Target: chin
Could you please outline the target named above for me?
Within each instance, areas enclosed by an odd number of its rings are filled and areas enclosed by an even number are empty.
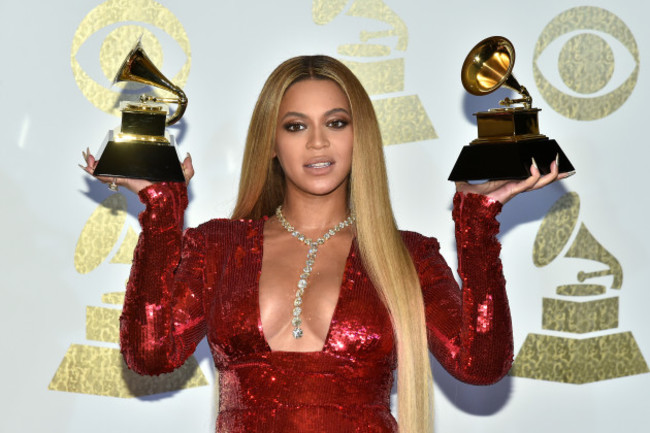
[[[343,192],[347,195],[347,183],[345,180],[337,184],[327,183],[329,184],[311,185],[304,185],[304,187],[298,186],[298,189],[307,194],[320,197],[324,197],[334,195]]]

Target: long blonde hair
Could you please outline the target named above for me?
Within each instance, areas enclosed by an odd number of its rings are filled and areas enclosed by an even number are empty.
[[[398,231],[391,208],[382,142],[377,119],[371,101],[361,84],[351,71],[339,61],[327,56],[303,56],[289,59],[276,68],[268,78],[261,92],[254,110],[248,132],[237,201],[232,218],[260,218],[266,215],[271,215],[284,198],[284,176],[276,158],[272,158],[280,102],[286,91],[293,83],[306,79],[329,79],[338,84],[349,100],[354,131],[354,139],[348,201],[356,214],[357,242],[365,268],[390,313],[397,343],[398,363],[398,412],[400,431],[410,433],[431,432],[433,428],[432,381],[427,346],[423,299],[415,267]]]

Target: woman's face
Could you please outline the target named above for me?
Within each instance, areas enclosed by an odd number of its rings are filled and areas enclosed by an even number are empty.
[[[352,161],[353,128],[348,99],[339,86],[334,81],[323,79],[308,79],[295,83],[289,87],[281,101],[277,123],[275,147],[275,154],[284,172],[287,189],[287,193],[298,192],[318,196],[322,196],[338,192],[345,194]]]

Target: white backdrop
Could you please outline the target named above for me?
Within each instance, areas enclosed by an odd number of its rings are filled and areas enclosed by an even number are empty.
[[[405,108],[382,112],[392,196],[400,227],[439,237],[451,266],[455,268],[453,230],[450,214],[453,185],[445,180],[461,148],[477,136],[472,112],[494,107],[506,91],[480,98],[467,95],[459,82],[460,67],[468,50],[483,37],[502,34],[513,42],[518,55],[513,74],[529,90],[540,113],[541,132],[557,140],[577,169],[577,175],[542,191],[519,197],[507,205],[501,217],[504,266],[510,295],[515,333],[516,371],[494,386],[479,387],[458,383],[433,361],[436,384],[436,427],[438,432],[647,431],[650,379],[647,368],[650,351],[648,264],[650,256],[645,180],[650,151],[646,145],[644,95],[650,94],[645,60],[650,56],[649,6],[644,2],[549,0],[542,2],[441,2],[382,0],[316,1],[296,0],[217,2],[128,0],[47,2],[2,0],[0,36],[4,48],[0,70],[0,116],[3,133],[0,184],[3,198],[1,257],[2,273],[0,312],[3,354],[0,360],[0,432],[54,431],[59,432],[213,431],[216,414],[215,376],[205,341],[194,356],[200,367],[178,383],[171,379],[143,384],[121,371],[114,339],[120,297],[128,272],[140,205],[133,196],[116,195],[75,167],[85,146],[96,152],[107,131],[120,123],[106,108],[116,95],[106,76],[123,57],[112,41],[130,48],[133,33],[142,34],[154,54],[164,57],[160,70],[182,84],[191,102],[180,126],[169,129],[178,137],[180,154],[191,152],[198,173],[192,182],[187,224],[192,227],[212,217],[228,215],[233,206],[247,124],[261,84],[276,65],[292,55],[326,53],[350,62],[366,63],[364,77],[380,112],[388,106]],[[557,287],[567,285],[605,292],[581,296],[559,293]],[[579,281],[576,273],[610,269],[615,273]],[[576,234],[583,223],[591,236]]]

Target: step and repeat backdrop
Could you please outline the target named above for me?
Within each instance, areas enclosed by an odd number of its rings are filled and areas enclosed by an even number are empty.
[[[0,183],[3,199],[1,257],[2,380],[0,430],[4,432],[140,432],[213,431],[218,401],[217,379],[205,341],[181,370],[160,377],[140,377],[124,367],[118,348],[118,320],[133,250],[140,229],[136,218],[143,206],[127,191],[114,192],[79,170],[82,149],[97,153],[107,133],[120,124],[118,103],[147,91],[137,84],[111,85],[117,69],[138,38],[160,71],[188,94],[189,104],[183,120],[171,127],[180,157],[190,151],[196,167],[185,224],[192,227],[210,218],[228,216],[234,204],[247,125],[257,96],[266,77],[280,62],[295,55],[324,53],[341,59],[357,73],[372,98],[381,123],[395,211],[400,227],[438,237],[452,269],[456,266],[451,205],[454,185],[446,179],[461,149],[477,136],[475,112],[497,107],[499,99],[518,96],[505,88],[484,96],[469,95],[460,84],[460,68],[467,53],[480,40],[497,34],[509,38],[517,53],[512,74],[528,89],[539,112],[540,132],[557,141],[576,168],[577,175],[544,189],[515,198],[501,214],[503,258],[513,317],[516,356],[510,374],[494,386],[478,387],[457,382],[432,359],[436,389],[436,431],[441,432],[574,432],[647,431],[650,404],[649,245],[647,174],[650,157],[645,104],[650,91],[646,60],[650,58],[649,5],[644,2],[549,0],[542,2],[499,1],[295,0],[217,2],[166,0],[4,1],[0,3],[2,54],[0,58],[0,117],[3,131]]]

